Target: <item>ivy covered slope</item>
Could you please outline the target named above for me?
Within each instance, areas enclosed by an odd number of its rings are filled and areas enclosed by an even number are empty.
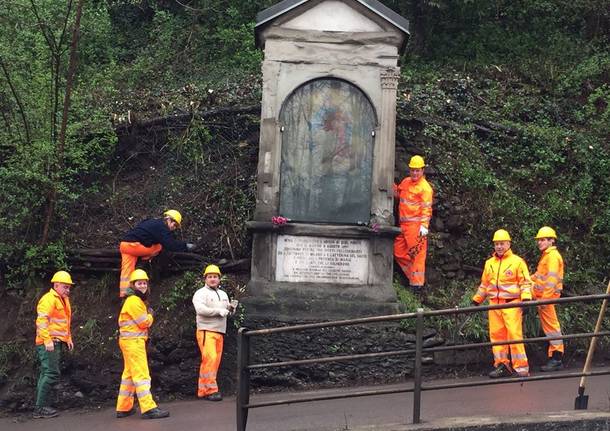
[[[68,248],[115,248],[120,235],[141,218],[158,214],[162,208],[178,207],[186,214],[183,236],[205,244],[203,251],[210,259],[236,259],[250,254],[245,222],[250,219],[254,205],[262,53],[254,49],[254,15],[275,0],[180,2],[165,0],[84,0],[65,138],[61,133],[77,1],[33,0],[4,0],[0,9],[0,297],[0,342],[0,390],[20,382],[22,394],[31,391],[35,373],[32,351],[34,305],[53,268],[65,265]],[[521,0],[508,2],[481,0],[383,0],[385,4],[411,20],[412,36],[401,64],[402,76],[398,92],[397,133],[398,175],[405,175],[407,156],[419,151],[426,156],[436,196],[429,264],[431,274],[426,305],[437,308],[453,306],[459,297],[464,304],[476,285],[476,272],[490,251],[490,234],[501,225],[512,233],[515,250],[533,266],[539,256],[532,239],[538,227],[547,224],[557,228],[567,267],[566,286],[573,293],[599,292],[607,284],[610,255],[610,94],[609,13],[606,0]],[[88,357],[116,364],[116,273],[97,278],[78,277],[83,289],[74,293],[77,340],[82,348],[75,360],[83,375],[108,383]],[[191,273],[178,282],[167,278],[156,288],[154,299],[166,307],[159,314],[159,334],[181,333],[190,344],[176,347],[192,352],[192,321],[176,319],[175,308],[189,307]],[[593,317],[575,307],[561,307],[568,329],[591,329]],[[111,399],[115,389],[98,390],[97,399]],[[413,306],[416,299],[398,287],[401,298]],[[235,290],[242,291],[246,278],[231,281]],[[177,346],[158,344],[161,353]]]
[[[534,267],[539,253],[532,239],[540,226],[549,225],[556,227],[560,235],[559,244],[567,264],[566,286],[571,292],[582,293],[603,290],[609,277],[607,263],[610,259],[610,88],[610,56],[607,51],[609,30],[608,12],[595,9],[601,2],[514,2],[500,6],[476,2],[441,2],[434,12],[427,45],[419,56],[406,57],[398,104],[399,143],[409,150],[422,150],[431,162],[437,191],[438,215],[447,219],[459,209],[458,226],[451,233],[460,238],[454,251],[463,263],[479,267],[490,250],[490,234],[499,227],[507,228],[513,236],[515,249]],[[456,19],[458,9],[463,19]]]

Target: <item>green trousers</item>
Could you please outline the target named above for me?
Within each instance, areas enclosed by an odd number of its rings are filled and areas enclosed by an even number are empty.
[[[40,407],[49,406],[51,399],[51,395],[55,384],[59,382],[60,372],[59,366],[64,343],[55,341],[54,344],[54,351],[50,352],[46,350],[44,344],[36,346],[38,357],[40,361],[40,369],[37,387],[36,407]]]

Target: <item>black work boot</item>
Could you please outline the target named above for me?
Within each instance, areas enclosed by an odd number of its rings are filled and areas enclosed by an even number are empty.
[[[204,400],[213,401],[220,401],[223,399],[221,394],[220,392],[216,392],[214,393],[213,393],[203,397]]]
[[[554,351],[552,356],[549,360],[546,365],[541,366],[541,371],[546,372],[560,371],[563,367],[562,360],[562,356],[560,352]]]
[[[143,419],[155,419],[166,418],[170,416],[170,413],[157,407],[147,411],[141,415],[142,420]]]
[[[58,413],[56,409],[46,406],[44,407],[36,407],[34,410],[33,414],[33,418],[37,419],[42,418],[50,418],[57,417]]]
[[[498,378],[509,377],[513,376],[513,372],[509,367],[502,363],[487,375],[491,378]]]
[[[134,414],[135,414],[136,410],[135,408],[130,409],[132,410],[126,411],[117,411],[116,413],[116,417],[119,418],[123,418],[128,417]]]

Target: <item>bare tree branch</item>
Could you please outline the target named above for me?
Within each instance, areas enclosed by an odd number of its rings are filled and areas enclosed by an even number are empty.
[[[8,70],[6,66],[2,57],[0,55],[0,66],[6,79],[12,94],[19,108],[19,110],[24,126],[26,137],[26,142],[29,143],[31,139],[29,124],[26,117],[25,110],[20,99],[16,89],[13,84]]]

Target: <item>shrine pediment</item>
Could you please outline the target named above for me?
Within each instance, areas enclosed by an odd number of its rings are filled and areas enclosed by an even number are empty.
[[[256,31],[257,46],[262,47],[264,43],[261,36],[269,28],[303,32],[324,32],[368,34],[394,33],[405,41],[409,33],[408,28],[410,24],[407,20],[376,0],[285,0],[257,14]]]
[[[344,2],[335,0],[331,0],[321,2],[310,9],[278,26],[290,29],[306,30],[329,31],[356,32],[379,32],[384,30],[380,25],[371,19]]]

